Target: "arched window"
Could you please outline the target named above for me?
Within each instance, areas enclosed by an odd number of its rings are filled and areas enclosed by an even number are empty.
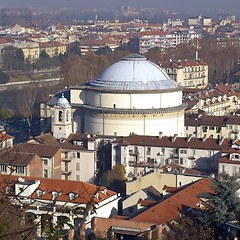
[[[61,111],[59,111],[59,117],[58,118],[59,122],[62,122],[63,118],[63,112]]]

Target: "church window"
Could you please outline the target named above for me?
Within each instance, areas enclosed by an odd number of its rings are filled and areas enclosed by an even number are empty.
[[[62,122],[63,118],[63,112],[61,111],[59,111],[59,120],[58,118],[59,122]]]
[[[66,114],[66,121],[69,121],[69,111],[67,111]]]

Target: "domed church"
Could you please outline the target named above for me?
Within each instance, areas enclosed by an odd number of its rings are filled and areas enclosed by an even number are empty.
[[[97,134],[114,136],[126,136],[131,133],[156,136],[160,131],[164,135],[170,136],[176,134],[179,136],[184,136],[184,109],[187,107],[182,102],[182,87],[178,86],[174,80],[170,79],[168,75],[157,65],[147,60],[144,56],[136,54],[132,54],[123,58],[109,67],[96,79],[88,83],[70,88],[66,94],[73,112],[73,132],[88,132],[92,134]]]

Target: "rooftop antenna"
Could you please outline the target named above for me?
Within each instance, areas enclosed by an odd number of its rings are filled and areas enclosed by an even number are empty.
[[[95,15],[95,25],[97,25],[98,17],[99,16]]]

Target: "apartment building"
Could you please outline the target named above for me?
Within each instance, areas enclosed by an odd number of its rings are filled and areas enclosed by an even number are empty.
[[[239,91],[232,86],[226,85],[219,85],[215,86],[211,86],[205,89],[197,89],[185,88],[183,91],[183,102],[189,105],[185,112],[188,114],[197,113],[201,112],[207,115],[218,116],[230,115],[230,114],[235,112],[236,110],[240,108],[240,95]]]
[[[6,133],[6,131],[4,127],[2,126],[0,126],[0,150],[4,148],[10,147],[13,146],[14,142],[14,137]]]
[[[94,39],[84,39],[80,40],[80,46],[81,52],[83,55],[87,52],[90,51],[94,52],[101,48],[108,46],[113,51],[118,47],[120,46],[120,43],[116,41],[109,38],[105,38],[103,39],[96,40]]]
[[[6,149],[2,149],[0,153],[0,168],[1,174],[10,175],[36,177],[53,178],[57,179],[61,179],[61,149],[59,146],[45,145],[25,143],[21,144]]]
[[[41,42],[39,43],[40,51],[41,53],[44,49],[51,59],[53,57],[61,55],[59,54],[63,54],[65,53],[67,48],[66,45],[66,44],[55,41],[50,41],[46,42]]]
[[[158,137],[151,136],[131,135],[127,137],[112,141],[112,167],[116,164],[123,164],[126,168],[126,173],[136,176],[145,172],[150,169],[162,167],[171,163],[174,163],[187,168],[193,168],[209,174],[210,172],[216,173],[218,168],[218,161],[224,154],[232,149],[232,140],[208,138],[206,136],[202,138],[196,138],[191,135],[187,137],[177,137],[177,135],[170,137],[163,137],[161,132]]]
[[[192,135],[195,137],[199,138],[203,138],[204,136],[218,139],[223,138],[236,139],[240,137],[240,117],[236,115],[237,116],[217,116],[201,115],[203,116],[197,117],[185,118],[185,135],[187,136]]]
[[[162,49],[170,48],[171,47],[175,47],[179,44],[184,43],[188,43],[193,40],[196,39],[201,38],[201,34],[198,33],[194,31],[185,30],[181,31],[176,31],[171,32],[165,31],[147,31],[136,33],[131,34],[130,39],[130,46],[134,52],[144,54],[150,50],[151,48],[158,47]]]
[[[161,62],[160,65],[166,73],[180,85],[184,87],[190,87],[205,88],[208,84],[208,65],[204,60],[200,59],[196,56],[196,60],[192,59],[179,60],[177,61],[171,59],[167,62]]]
[[[6,182],[6,175],[0,175],[1,189],[1,194],[5,194],[5,197],[9,197],[10,201],[17,206],[26,211],[25,219],[34,220],[37,226],[36,232],[37,238],[46,237],[44,234],[44,227],[48,226],[49,222],[55,225],[65,220],[72,225],[74,229],[79,229],[82,223],[82,219],[85,218],[83,232],[82,234],[85,235],[84,230],[90,230],[91,226],[91,221],[93,217],[109,217],[114,214],[117,214],[119,197],[116,192],[111,191],[104,187],[100,187],[87,183],[76,181],[68,181],[56,179],[51,179],[35,177],[20,177],[9,175]],[[70,227],[67,224],[63,226],[63,230],[67,231]]]
[[[61,155],[60,157],[61,161],[60,166],[61,164],[61,179],[68,180],[74,180],[86,182],[91,182],[91,183],[95,182],[95,178],[97,173],[97,150],[100,139],[87,134],[73,134],[69,135],[67,139],[63,140],[59,140],[52,135],[53,134],[48,133],[48,134],[39,135],[30,141],[31,142],[41,146],[42,145],[59,146],[61,150]]]

